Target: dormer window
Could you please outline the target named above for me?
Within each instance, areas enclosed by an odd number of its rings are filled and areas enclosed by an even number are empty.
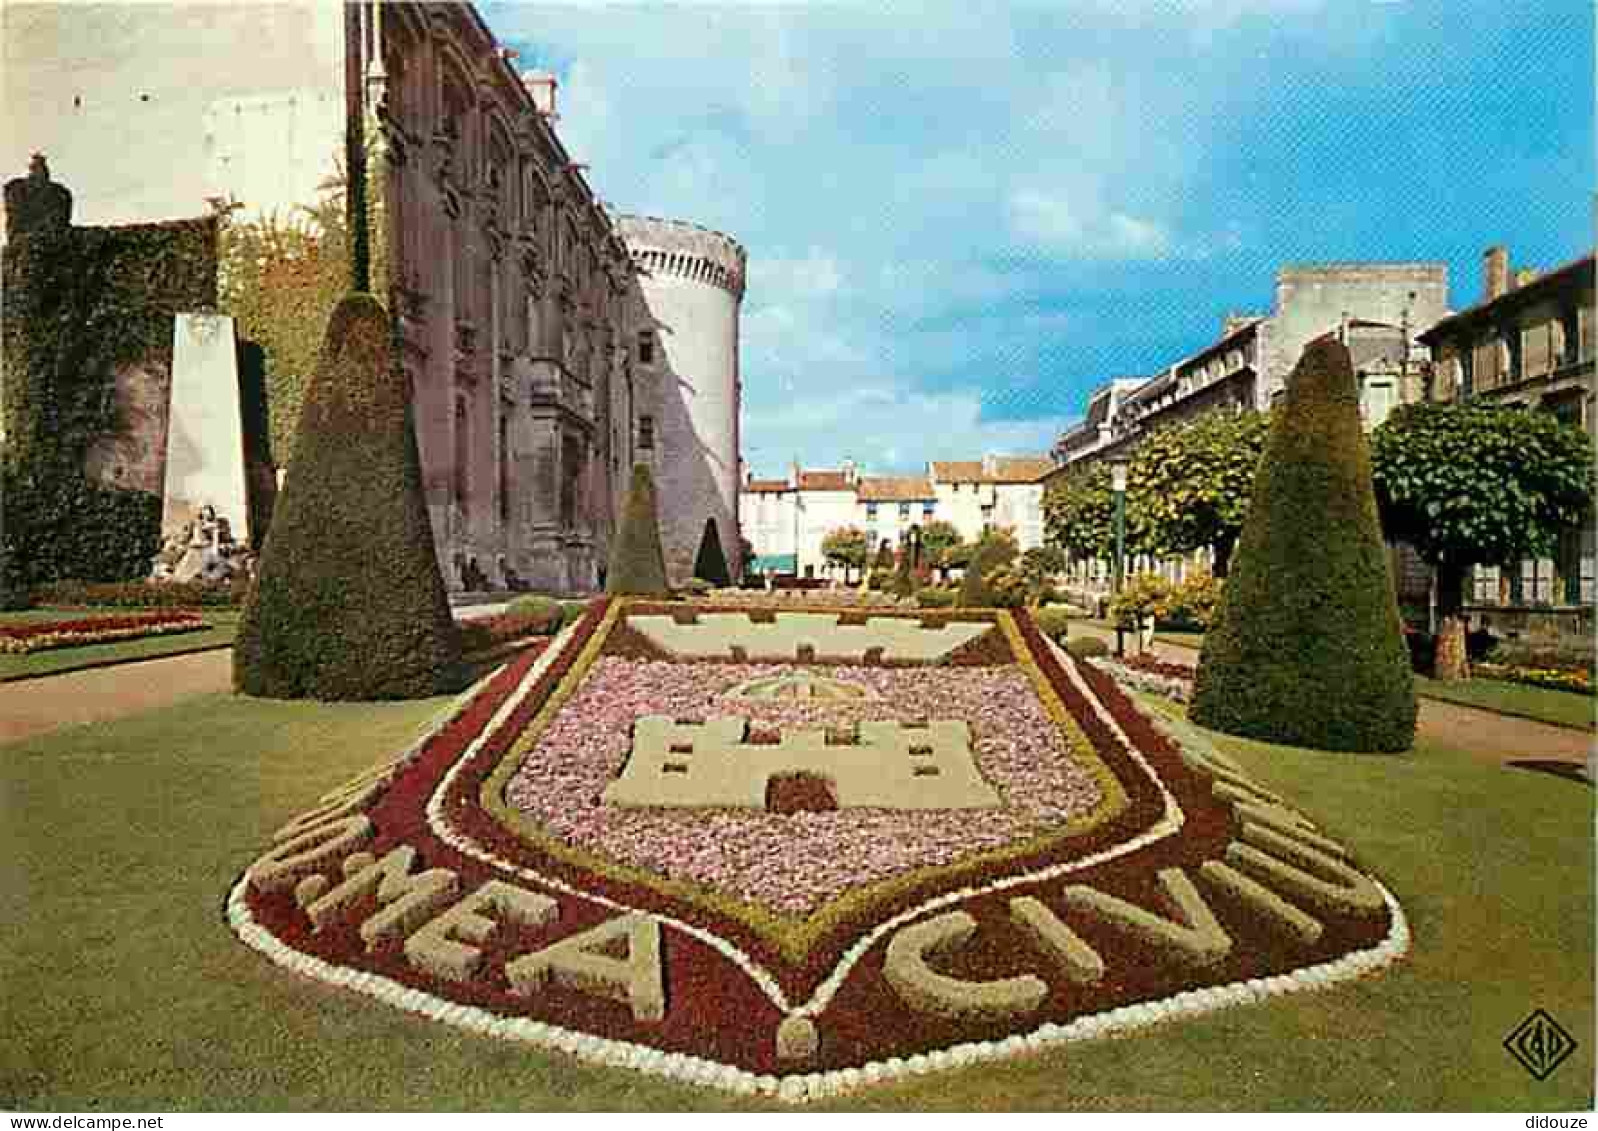
[[[655,341],[653,331],[639,331],[637,345],[637,354],[639,365],[653,365],[655,358]]]

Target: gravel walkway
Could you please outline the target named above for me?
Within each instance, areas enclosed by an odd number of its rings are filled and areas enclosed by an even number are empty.
[[[1594,736],[1572,729],[1423,697],[1419,701],[1419,734],[1424,738],[1445,747],[1502,762],[1525,760],[1551,760],[1586,765],[1593,747]],[[1156,639],[1152,650],[1158,659],[1193,666],[1198,660],[1197,649]],[[1114,647],[1114,631],[1075,623],[1069,628],[1072,635],[1099,637]],[[1133,647],[1130,633],[1126,642],[1129,650]]]

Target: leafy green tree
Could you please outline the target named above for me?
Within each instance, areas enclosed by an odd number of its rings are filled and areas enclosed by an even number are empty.
[[[1371,442],[1376,495],[1388,538],[1409,543],[1436,571],[1440,627],[1435,675],[1442,680],[1468,677],[1462,609],[1467,578],[1472,565],[1505,565],[1553,554],[1560,532],[1583,522],[1590,514],[1594,480],[1590,440],[1580,429],[1563,424],[1551,414],[1468,404],[1417,404],[1398,407],[1374,433]]]
[[[1418,709],[1373,489],[1370,457],[1358,410],[1358,399],[1349,351],[1331,335],[1309,343],[1288,381],[1285,404],[1275,417],[1255,482],[1248,515],[1214,623],[1204,637],[1190,717],[1199,725],[1268,742],[1332,750],[1400,752],[1412,745]]]
[[[1110,559],[1115,553],[1114,506],[1109,466],[1102,461],[1095,461],[1083,468],[1055,479],[1045,490],[1043,504],[1047,541],[1062,548],[1073,559]],[[1127,552],[1135,549],[1136,524],[1129,505],[1127,519]]]
[[[730,575],[714,517],[708,517],[706,522],[696,556],[694,576],[708,582],[717,587],[726,587],[731,584]]]
[[[1134,515],[1143,547],[1154,554],[1187,554],[1207,547],[1214,553],[1214,575],[1224,578],[1247,512],[1255,474],[1268,434],[1269,418],[1257,412],[1234,413],[1214,411],[1154,432],[1142,440],[1134,454],[1128,477],[1128,510]]]
[[[988,581],[994,574],[1011,566],[1020,553],[1014,532],[1006,528],[991,528],[984,531],[974,544],[963,574],[958,604],[964,607],[994,607],[997,597]]]
[[[957,528],[950,522],[943,520],[931,520],[921,527],[921,541],[924,565],[934,569],[944,569],[953,563],[946,561],[946,556],[950,550],[961,544],[962,538]]]
[[[828,562],[844,567],[846,572],[864,568],[870,548],[870,540],[867,532],[853,525],[832,529],[823,537],[821,551]]]

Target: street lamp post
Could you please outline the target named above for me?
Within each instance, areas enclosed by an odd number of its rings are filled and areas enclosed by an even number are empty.
[[[1125,455],[1112,457],[1107,460],[1111,474],[1115,547],[1112,569],[1112,597],[1120,594],[1124,579],[1125,527],[1125,499],[1127,484],[1129,460]],[[1116,656],[1124,656],[1124,632],[1121,617],[1116,617]]]

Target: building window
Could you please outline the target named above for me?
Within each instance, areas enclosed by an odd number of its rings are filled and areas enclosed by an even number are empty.
[[[909,520],[912,505],[908,502],[900,502],[898,506],[898,512],[900,520]]]
[[[923,502],[922,509],[922,516],[923,520],[932,520],[934,513],[935,503],[930,501]]]
[[[499,423],[499,432],[497,478],[498,512],[499,520],[502,527],[510,524],[511,506],[509,482],[509,407],[502,407]]]
[[[458,512],[463,520],[469,516],[468,495],[468,408],[465,398],[458,398],[455,406],[454,435],[453,493]]]
[[[640,450],[654,450],[654,423],[652,415],[641,415],[639,419],[639,433],[638,446]]]
[[[583,447],[578,439],[572,436],[564,436],[562,442],[562,481],[560,495],[560,525],[567,531],[574,531],[577,525],[578,499],[584,456]]]
[[[878,505],[874,502],[867,502],[865,511],[867,520],[875,520],[878,512]]]
[[[637,352],[639,364],[644,365],[653,365],[655,357],[655,346],[654,335],[652,331],[645,330],[638,333]]]

